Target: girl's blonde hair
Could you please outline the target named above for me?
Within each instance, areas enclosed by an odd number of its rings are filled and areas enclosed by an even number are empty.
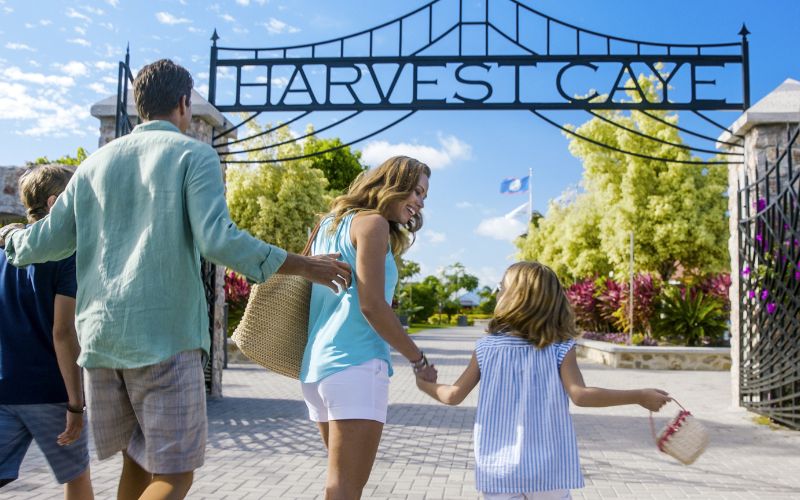
[[[427,165],[410,157],[396,156],[387,160],[376,168],[365,171],[354,180],[347,192],[333,200],[330,212],[334,218],[330,231],[334,231],[346,215],[353,213],[377,213],[388,219],[388,211],[393,202],[407,198],[415,190],[422,175],[430,177],[431,171]],[[422,214],[418,212],[403,226],[396,222],[390,221],[390,244],[393,254],[397,257],[407,250],[413,242],[413,236],[423,225]]]
[[[33,223],[44,217],[48,212],[47,201],[50,196],[58,196],[63,192],[74,173],[63,165],[46,165],[34,166],[23,172],[18,183],[21,200],[26,209],[28,222]]]
[[[510,331],[508,333],[524,338],[541,349],[553,343],[565,341],[578,336],[573,311],[557,275],[548,267],[537,262],[527,261],[513,264],[506,271],[503,282],[505,286],[502,298],[498,302],[488,328],[490,332]]]

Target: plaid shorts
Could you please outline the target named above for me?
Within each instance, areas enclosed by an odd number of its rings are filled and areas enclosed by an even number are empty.
[[[55,403],[53,404],[34,404],[0,405],[0,480],[16,479],[23,459],[32,441],[35,440],[48,462],[58,482],[62,484],[72,481],[89,467],[89,458],[87,442],[87,431],[84,427],[78,440],[64,447],[57,444],[57,436],[65,430],[67,407],[67,403]]]
[[[174,474],[192,471],[203,465],[207,433],[206,397],[200,349],[181,352],[158,364],[132,369],[115,369],[97,368],[87,369],[86,386],[90,425],[98,457],[101,461],[123,450],[145,470],[154,474]]]

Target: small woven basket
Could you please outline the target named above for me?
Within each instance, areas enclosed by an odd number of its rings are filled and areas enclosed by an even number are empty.
[[[675,458],[682,463],[686,465],[692,464],[705,450],[709,442],[709,434],[705,426],[678,402],[673,400],[681,409],[675,417],[656,435],[651,411],[650,419],[651,432],[659,450]]]
[[[263,283],[252,287],[249,299],[241,321],[232,335],[232,339],[246,357],[272,371],[298,380],[303,356],[308,336],[309,305],[311,290],[311,283],[303,278],[289,275],[275,274]]]
[[[253,286],[243,316],[231,337],[243,354],[260,365],[272,371],[298,380],[304,352],[308,338],[309,307],[312,287],[310,282],[298,276],[275,273],[264,283]],[[310,255],[312,245],[321,224],[317,223],[300,255]]]

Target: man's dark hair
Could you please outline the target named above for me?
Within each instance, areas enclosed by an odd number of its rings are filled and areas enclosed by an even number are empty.
[[[181,97],[185,96],[190,100],[193,80],[189,72],[181,66],[168,59],[161,59],[143,67],[138,73],[133,83],[134,97],[140,119],[149,120],[156,116],[164,116],[169,114],[179,105]]]

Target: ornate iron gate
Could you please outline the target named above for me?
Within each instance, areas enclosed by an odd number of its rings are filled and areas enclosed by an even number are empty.
[[[741,285],[740,290],[740,402],[742,406],[795,429],[800,429],[800,219],[800,170],[795,161],[800,155],[798,137],[800,125],[788,132],[788,144],[784,152],[776,151],[776,161],[758,167],[754,181],[746,172],[738,193],[740,216],[738,223],[740,238],[739,248]]]

